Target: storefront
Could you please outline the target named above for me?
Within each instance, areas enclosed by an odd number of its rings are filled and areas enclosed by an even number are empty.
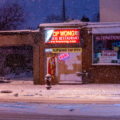
[[[102,34],[100,35],[94,35],[93,38],[93,64],[100,65],[120,65],[120,34]]]
[[[29,31],[30,30],[24,31],[6,31],[0,32],[0,47],[10,46],[8,47],[15,46],[31,46],[33,50],[33,74],[34,84],[41,84],[41,85],[45,84],[45,75],[50,74],[52,78],[52,84],[59,84],[57,83],[66,84],[71,84],[92,83],[120,83],[120,23],[85,23],[78,21],[74,21],[70,22],[63,23],[43,24],[40,25],[39,30]]]
[[[120,83],[120,24],[118,23],[89,23],[77,22],[73,22],[52,24],[41,24],[40,27],[41,38],[40,39],[40,72],[40,84],[45,84],[45,80],[44,79],[46,74],[51,74],[53,84],[63,83],[63,84],[67,83],[68,84],[80,84],[84,82],[87,83]]]
[[[58,26],[58,24],[54,25],[55,24],[47,25],[42,24],[40,27],[43,28],[44,34],[44,77],[46,74],[50,74],[52,78],[52,83],[55,84],[81,84],[82,82],[82,77],[78,75],[76,75],[80,72],[82,72],[82,47],[81,30],[81,26],[83,25],[75,25],[67,24],[63,23]]]
[[[120,24],[118,23],[93,23],[91,24],[89,23],[84,30],[85,38],[84,37],[86,47],[83,49],[83,53],[82,60],[84,61],[82,65],[83,66],[82,69],[88,71],[89,75],[90,75],[89,78],[87,78],[88,83],[120,83]]]

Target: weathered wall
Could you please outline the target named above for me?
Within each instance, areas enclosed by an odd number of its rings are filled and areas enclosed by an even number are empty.
[[[32,32],[28,31],[9,31],[5,32],[0,32],[0,47],[11,46],[21,46],[25,45],[32,46],[33,48],[33,70],[34,84],[42,84],[44,83],[43,78],[43,71],[45,70],[42,70],[42,66],[44,63],[43,64],[44,59],[42,57],[44,52],[43,48],[44,50],[44,47],[40,47],[41,42],[40,44],[41,37],[40,33],[38,31],[36,32],[37,31]],[[40,52],[41,51],[43,52]]]
[[[83,37],[85,41],[85,45],[83,49],[82,58],[82,68],[83,72],[84,70],[88,71],[90,75],[85,79],[89,82],[87,83],[120,83],[120,66],[114,65],[115,66],[109,65],[92,65],[92,34],[88,34],[87,30],[84,29],[83,31],[84,35]]]
[[[100,22],[120,22],[120,14],[119,16],[120,10],[120,0],[100,0]]]
[[[14,46],[15,44],[15,46],[19,45],[17,46],[22,45],[33,45],[34,44],[34,40],[32,36],[33,35],[31,35],[28,33],[18,34],[20,33],[12,33],[14,34],[10,33],[11,34],[7,33],[0,33],[0,46]]]
[[[58,73],[58,77],[60,82],[65,81],[73,82],[73,83],[78,80],[79,82],[80,78],[80,77],[76,75],[76,72],[81,72],[82,63],[81,54],[82,53],[70,53],[69,52],[70,56],[66,61],[62,61],[58,60],[58,68],[59,66],[58,71],[59,69]]]

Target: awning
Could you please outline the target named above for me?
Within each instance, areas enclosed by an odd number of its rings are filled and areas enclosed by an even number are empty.
[[[120,27],[101,27],[103,28],[98,27],[96,28],[92,28],[92,34],[118,34],[119,33],[120,35]]]

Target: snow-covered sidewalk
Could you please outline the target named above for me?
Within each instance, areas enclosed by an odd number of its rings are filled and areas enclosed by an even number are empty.
[[[47,90],[45,85],[33,85],[33,82],[31,81],[13,81],[10,83],[0,83],[0,101],[5,101],[18,102],[16,101],[23,102],[30,102],[49,103],[106,103],[111,102],[116,103],[120,102],[120,84],[91,84],[73,85],[55,85],[49,90]]]

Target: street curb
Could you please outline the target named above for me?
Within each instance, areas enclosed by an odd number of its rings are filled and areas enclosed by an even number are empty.
[[[2,98],[1,100],[0,98],[0,102],[22,102],[33,103],[37,103],[42,104],[40,103],[45,104],[117,104],[115,103],[119,104],[120,102],[120,101],[112,100],[52,100],[54,99],[49,100],[43,99],[39,100],[33,99],[21,99],[17,98],[11,99],[13,98],[9,99],[6,99]]]

